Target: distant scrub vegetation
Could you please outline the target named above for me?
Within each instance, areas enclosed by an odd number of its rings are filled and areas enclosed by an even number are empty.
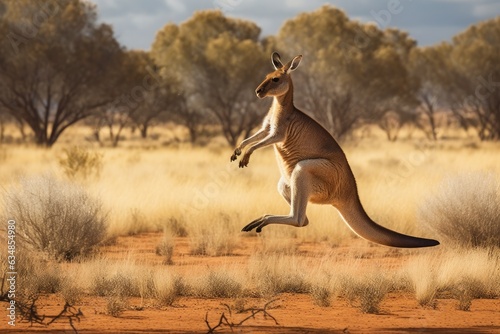
[[[169,23],[159,30],[149,52],[124,49],[118,42],[110,25],[97,21],[97,7],[92,2],[77,0],[58,2],[49,10],[35,1],[5,1],[0,16],[1,51],[0,57],[0,141],[13,141],[12,134],[6,134],[6,124],[12,124],[19,129],[21,140],[31,140],[41,146],[52,146],[69,127],[81,122],[93,130],[90,139],[103,145],[117,146],[126,128],[139,132],[141,137],[151,136],[149,129],[156,124],[172,122],[185,128],[191,143],[203,143],[219,134],[233,147],[241,136],[246,136],[259,124],[267,105],[255,98],[254,89],[270,69],[269,56],[276,49],[287,58],[302,53],[307,64],[295,74],[297,104],[314,117],[339,140],[353,135],[355,129],[367,124],[377,124],[391,141],[397,140],[404,125],[420,128],[430,140],[444,138],[443,129],[452,126],[469,131],[473,129],[480,140],[500,140],[500,64],[497,60],[500,49],[500,18],[477,23],[446,42],[430,47],[419,47],[407,33],[393,28],[383,30],[376,26],[351,19],[340,9],[327,5],[287,20],[275,36],[261,36],[261,29],[254,22],[227,17],[220,11],[200,11],[179,25]],[[25,29],[34,23],[29,21],[42,9],[48,14],[35,27],[36,38],[27,38]]]

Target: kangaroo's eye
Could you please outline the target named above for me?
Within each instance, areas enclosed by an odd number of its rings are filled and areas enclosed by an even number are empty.
[[[272,79],[273,82],[278,82],[279,80],[279,78],[277,77],[273,78]]]

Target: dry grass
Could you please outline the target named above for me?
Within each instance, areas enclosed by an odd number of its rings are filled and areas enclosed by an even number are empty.
[[[192,294],[195,296],[205,298],[237,298],[243,295],[244,282],[244,278],[239,271],[230,268],[222,267],[223,268],[212,269],[191,280]]]
[[[190,224],[188,228],[188,234],[190,238],[191,250],[191,254],[196,255],[218,256],[229,255],[236,249],[237,245],[238,234],[234,222],[229,217],[223,214],[219,214],[219,219],[208,224],[194,223]]]
[[[175,239],[173,234],[170,230],[166,229],[165,228],[163,237],[159,244],[156,247],[156,254],[164,257],[163,263],[167,265],[173,265],[173,261],[172,259],[174,252],[175,243]]]
[[[256,284],[255,288],[258,295],[268,297],[281,293],[307,293],[310,288],[310,284],[307,279],[308,270],[304,263],[295,256],[288,256],[276,254],[270,255],[259,255],[250,259],[249,268],[249,275]]]
[[[78,256],[87,256],[90,251],[106,237],[106,215],[102,208],[100,200],[92,196],[82,187],[74,183],[58,179],[49,173],[44,175],[27,177],[22,179],[19,186],[10,187],[4,194],[4,215],[10,219],[17,221],[16,232],[18,238],[35,250],[45,252],[56,259],[61,260],[71,260]]]
[[[417,299],[422,306],[436,307],[436,298],[440,296],[450,296],[459,300],[458,309],[468,310],[473,299],[482,298],[496,298],[500,296],[500,256],[497,251],[490,251],[478,249],[456,251],[438,251],[418,256],[411,260],[404,270],[411,283]]]
[[[466,248],[485,247],[483,248],[500,247],[500,180],[494,173],[481,171],[461,174],[446,178],[435,192],[425,200],[420,210],[420,215],[430,230],[437,234],[442,241],[447,243],[451,246]]]
[[[384,297],[394,286],[398,274],[401,291],[413,291],[420,305],[435,307],[437,297],[456,297],[458,309],[473,309],[473,299],[500,296],[500,282],[498,250],[482,251],[478,250],[448,251],[445,244],[442,250],[419,251],[399,273],[383,272],[374,265],[368,268],[361,266],[362,256],[351,255],[352,261],[338,261],[332,255],[310,257],[302,254],[306,245],[320,243],[330,250],[340,245],[350,245],[352,234],[333,207],[313,205],[308,206],[309,226],[300,229],[284,226],[269,226],[258,236],[254,233],[241,233],[240,229],[250,221],[265,214],[286,214],[290,209],[275,189],[279,176],[272,150],[265,149],[254,154],[248,168],[242,169],[229,163],[230,149],[214,145],[202,148],[181,145],[166,147],[156,145],[143,149],[137,141],[117,149],[88,147],[88,151],[101,157],[100,177],[87,177],[81,184],[91,195],[101,198],[109,223],[107,238],[150,231],[166,232],[157,249],[167,264],[173,264],[178,245],[174,244],[175,237],[188,237],[190,253],[199,256],[222,256],[238,253],[240,244],[259,238],[252,256],[241,263],[212,267],[195,275],[178,269],[176,259],[172,266],[153,266],[135,262],[128,258],[116,262],[99,257],[79,263],[68,263],[62,272],[47,272],[41,267],[29,269],[41,271],[36,277],[46,277],[47,285],[32,287],[33,291],[57,291],[67,300],[78,300],[82,294],[108,297],[108,314],[119,316],[126,307],[128,298],[152,299],[159,308],[175,304],[183,296],[210,298],[232,298],[240,301],[248,297],[268,297],[283,293],[309,294],[316,304],[327,308],[341,295],[365,313],[382,311]],[[480,149],[458,142],[442,143],[425,147],[410,142],[388,143],[375,139],[345,145],[345,150],[357,180],[361,199],[369,215],[380,224],[404,233],[438,238],[433,232],[425,229],[418,216],[419,207],[429,196],[431,189],[447,177],[467,172],[487,171],[500,176],[499,144],[479,143]],[[64,149],[75,143],[64,141],[50,150],[21,146],[3,146],[0,155],[0,186],[6,189],[17,186],[22,177],[36,177],[48,172],[63,175],[65,170],[58,163]]]
[[[196,237],[197,233],[217,233],[225,230],[236,234],[245,224],[262,215],[272,213],[281,214],[289,212],[289,207],[275,189],[279,175],[272,150],[265,149],[254,154],[248,168],[240,169],[234,164],[229,163],[230,148],[195,148],[185,147],[170,148],[159,147],[147,150],[136,148],[124,149],[94,148],[88,149],[88,153],[100,156],[102,165],[99,179],[89,179],[85,184],[86,189],[93,194],[100,197],[109,213],[109,236],[134,234],[146,231],[160,231],[170,226],[181,234],[190,232]],[[458,144],[454,147],[419,147],[409,143],[387,143],[383,141],[372,140],[358,143],[354,146],[345,145],[345,150],[357,179],[362,201],[369,215],[381,224],[402,232],[431,236],[422,226],[417,216],[418,207],[429,194],[429,189],[447,176],[469,171],[488,170],[499,175],[500,169],[496,152],[498,148],[492,144],[481,144],[481,149],[462,147]],[[66,147],[62,145],[49,150],[26,147],[7,147],[4,161],[0,167],[0,184],[5,187],[23,175],[39,175],[48,171],[64,173],[58,162]],[[267,228],[263,232],[274,230],[278,238],[292,234],[301,242],[326,242],[333,246],[341,244],[352,235],[332,206],[309,205],[308,212],[310,225],[302,229],[272,226]],[[221,254],[216,247],[207,253]]]
[[[154,297],[157,302],[158,306],[170,306],[174,304],[180,297],[187,294],[187,289],[184,278],[179,275],[163,271],[156,271],[154,274]]]

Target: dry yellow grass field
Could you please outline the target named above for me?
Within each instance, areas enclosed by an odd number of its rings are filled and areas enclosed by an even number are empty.
[[[103,313],[118,316],[137,307],[164,308],[176,303],[181,297],[187,303],[198,298],[227,299],[236,304],[248,302],[249,297],[268,299],[283,294],[311,295],[314,307],[353,307],[367,313],[380,312],[379,303],[389,294],[394,298],[409,293],[415,302],[414,310],[439,308],[438,299],[456,299],[460,309],[470,309],[472,301],[480,298],[497,299],[500,294],[500,254],[498,248],[459,250],[446,243],[434,249],[402,251],[373,245],[354,236],[333,207],[313,205],[308,206],[310,225],[304,228],[269,226],[260,234],[240,232],[241,226],[266,213],[285,214],[290,209],[275,189],[279,174],[271,148],[254,153],[248,169],[240,169],[229,161],[231,148],[214,143],[204,147],[193,147],[187,144],[162,145],[161,140],[144,142],[126,141],[118,149],[96,147],[83,140],[85,131],[77,129],[50,150],[25,145],[0,147],[0,185],[5,193],[26,177],[51,174],[60,179],[68,179],[60,162],[66,155],[65,150],[79,144],[102,158],[99,173],[91,169],[87,176],[76,175],[70,179],[101,200],[108,219],[107,241],[92,257],[68,264],[49,261],[58,273],[43,276],[57,276],[65,283],[60,285],[58,297],[76,300],[76,305],[86,305],[85,297],[101,296]],[[436,192],[444,179],[466,173],[491,173],[500,177],[500,144],[468,142],[464,139],[434,142],[416,139],[390,143],[375,133],[368,138],[346,143],[344,149],[356,177],[362,202],[369,215],[380,224],[404,233],[437,238],[422,222],[418,213],[424,202]],[[480,326],[490,313],[476,313],[481,316],[474,324]],[[193,306],[197,317],[204,312]],[[110,285],[123,287],[119,292]],[[496,303],[493,310],[498,311],[500,306]],[[387,304],[382,304],[382,310],[387,310]],[[339,304],[340,299],[349,304]]]
[[[59,161],[64,155],[63,149],[75,145],[82,145],[102,155],[102,169],[98,176],[91,175],[87,180],[80,180],[89,191],[103,200],[110,217],[109,235],[121,235],[145,231],[161,230],[165,225],[174,220],[195,232],[206,229],[208,233],[224,231],[235,236],[243,225],[265,213],[288,213],[288,206],[275,189],[279,176],[272,149],[261,150],[253,156],[248,169],[241,169],[229,162],[230,148],[216,144],[206,147],[192,147],[188,145],[163,146],[157,145],[133,146],[126,142],[118,149],[93,147],[75,135],[68,134],[69,139],[49,150],[28,146],[2,146],[1,151],[0,183],[4,189],[22,177],[50,173],[58,177],[65,177]],[[379,136],[374,135],[369,138],[345,144],[344,149],[356,177],[362,202],[369,215],[382,225],[407,233],[428,235],[416,216],[418,207],[438,186],[440,182],[451,176],[472,172],[490,171],[500,176],[500,147],[494,143],[482,143],[464,144],[463,140],[435,143],[423,140],[389,143]],[[297,236],[300,240],[339,242],[349,236],[350,232],[332,206],[309,205],[308,209],[311,225],[303,229],[274,226],[266,230],[266,234],[280,234]]]

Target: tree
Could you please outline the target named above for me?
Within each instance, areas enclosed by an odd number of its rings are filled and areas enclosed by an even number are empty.
[[[439,111],[446,108],[445,98],[446,96],[447,85],[443,85],[440,81],[440,74],[447,65],[445,63],[445,55],[439,52],[439,48],[433,47],[425,47],[412,50],[409,60],[408,65],[412,80],[418,88],[415,91],[415,97],[419,103],[417,110],[417,117],[415,123],[426,135],[429,139],[438,140],[439,115]]]
[[[197,123],[201,115],[210,115],[214,123],[219,125],[225,138],[230,145],[234,146],[241,135],[247,136],[261,121],[261,116],[265,110],[258,108],[254,91],[259,82],[263,78],[264,70],[255,70],[265,68],[266,58],[259,42],[260,28],[251,22],[226,17],[219,11],[196,12],[192,18],[179,26],[168,24],[159,32],[152,48],[152,53],[156,63],[163,68],[162,75],[166,78],[172,78],[182,86],[187,108],[183,111],[191,110],[191,113],[183,113],[185,124],[192,122]]]
[[[176,83],[170,80],[165,80],[160,76],[159,71],[156,67],[153,60],[148,52],[140,51],[130,51],[131,58],[131,65],[130,63],[131,84],[136,84],[130,91],[133,102],[127,105],[131,109],[130,118],[133,124],[138,127],[142,138],[147,138],[149,128],[158,122],[172,118],[177,109],[182,108],[183,99],[180,93],[180,89],[176,85]]]
[[[464,129],[471,127],[476,128],[480,140],[500,140],[500,63],[497,58],[500,53],[500,17],[497,18],[479,23],[470,27],[454,37],[451,43],[443,43],[435,47],[435,52],[442,62],[438,70],[440,84],[446,92],[446,101]]]
[[[117,97],[110,103],[99,110],[90,123],[93,127],[96,139],[100,142],[99,133],[102,127],[107,126],[111,143],[114,148],[118,145],[122,131],[128,126],[133,126],[139,128],[142,138],[147,137],[149,127],[163,115],[169,111],[176,108],[177,100],[175,93],[171,90],[172,86],[161,79],[148,52],[136,50],[124,52],[120,68],[121,74],[121,80],[113,88]]]
[[[281,50],[285,50],[289,57],[298,54],[303,54],[307,65],[295,75],[302,93],[296,94],[299,104],[307,110],[336,137],[341,139],[362,123],[368,121],[378,121],[385,113],[411,100],[411,88],[405,63],[407,53],[415,46],[415,42],[405,34],[395,30],[382,31],[374,26],[349,20],[345,13],[336,8],[326,5],[316,11],[309,13],[303,13],[285,23],[278,33],[276,45]]]
[[[27,0],[8,0],[4,3],[4,12],[0,19],[0,35],[6,36],[1,43],[2,51],[0,55],[0,105],[15,118],[24,121],[33,132],[37,144],[51,147],[68,127],[90,116],[98,109],[113,101],[115,92],[113,88],[118,80],[118,71],[122,50],[113,35],[110,25],[96,23],[96,6],[89,2],[76,0],[65,0],[38,2]]]

